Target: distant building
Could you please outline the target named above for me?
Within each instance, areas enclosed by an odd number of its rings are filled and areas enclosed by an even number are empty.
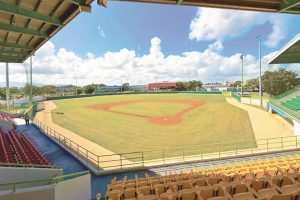
[[[237,88],[233,87],[227,85],[219,84],[205,84],[201,86],[207,91],[218,91],[222,92],[231,91],[236,91],[236,89]]]
[[[156,83],[149,83],[148,86],[148,90],[151,91],[158,90],[162,90],[175,89],[177,85],[177,82],[160,82]]]
[[[61,94],[64,95],[69,95],[73,94],[75,90],[74,87],[76,86],[70,85],[65,85],[61,86],[57,86],[56,88],[56,92]]]
[[[116,93],[121,91],[121,87],[119,86],[100,86],[102,87],[98,87],[96,93]]]
[[[147,91],[148,90],[148,86],[146,85],[129,85],[128,87],[128,91],[134,91],[132,92],[137,91],[135,92],[143,91]]]

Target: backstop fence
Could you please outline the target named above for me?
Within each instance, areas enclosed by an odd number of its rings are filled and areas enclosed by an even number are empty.
[[[44,134],[75,156],[95,174],[104,174],[108,173],[133,170],[150,168],[151,167],[155,167],[180,164],[196,162],[209,160],[230,158],[231,157],[256,155],[287,150],[294,150],[300,148],[300,139],[296,136],[264,139],[253,141],[238,141],[230,143],[224,143],[204,144],[184,146],[176,146],[155,150],[118,153],[106,155],[98,155],[84,147],[64,136],[47,126],[36,120],[33,122]]]

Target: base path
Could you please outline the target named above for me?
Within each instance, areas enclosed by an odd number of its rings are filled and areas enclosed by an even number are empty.
[[[226,98],[227,103],[228,103],[242,109],[247,111],[252,125],[253,131],[255,135],[256,140],[271,138],[276,138],[283,137],[294,136],[293,131],[293,127],[280,117],[276,116],[278,115],[271,114],[263,110],[254,107],[249,105],[243,104],[232,98]]]
[[[52,121],[51,111],[55,109],[56,105],[51,101],[45,101],[44,104],[44,110],[41,111],[36,113],[35,120],[36,120],[40,122],[46,126],[54,130],[60,134],[83,147],[89,151],[97,155],[108,155],[115,154],[115,153],[95,143],[80,136],[75,133],[56,124]],[[107,162],[105,162],[105,157],[101,157],[100,164],[100,168],[106,168],[106,167],[111,165],[111,163]],[[116,156],[111,156],[107,157],[107,160],[119,160],[120,156],[118,155],[114,155]],[[123,157],[122,162],[128,164],[132,162],[125,160]],[[93,163],[97,165],[96,161]],[[98,158],[94,158],[95,161]]]

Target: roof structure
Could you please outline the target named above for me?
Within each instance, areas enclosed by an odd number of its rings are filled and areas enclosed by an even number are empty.
[[[272,59],[269,63],[270,64],[285,64],[296,63],[300,63],[300,34],[299,34],[294,38],[281,49]]]
[[[181,5],[194,6],[207,7],[220,8],[231,9],[246,10],[257,11],[270,12],[289,13],[300,14],[300,0],[118,0],[121,1],[142,2],[151,3],[174,4]]]
[[[89,12],[91,11],[91,3],[95,0],[0,0],[0,62],[10,62],[22,63],[55,34],[82,11]],[[155,3],[196,6],[220,8],[246,10],[272,12],[276,12],[300,14],[300,0],[118,0],[121,1],[142,2],[149,3]],[[97,0],[97,4],[107,7],[107,0]]]
[[[55,34],[82,11],[90,12],[91,8],[90,4],[94,0],[0,0],[0,62],[17,63],[21,63],[23,62]]]

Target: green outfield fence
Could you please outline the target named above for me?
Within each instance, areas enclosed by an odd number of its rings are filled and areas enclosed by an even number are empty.
[[[237,100],[237,101],[241,102],[241,98],[237,93],[233,92],[231,92],[231,96]]]
[[[84,95],[80,95],[62,96],[51,96],[45,97],[47,101],[48,100],[60,100],[65,99],[80,98],[91,97],[100,96],[117,95],[121,95],[138,94],[222,94],[222,92],[215,91],[215,92],[202,91],[196,92],[198,91],[181,91],[165,92],[161,92],[157,91],[159,92],[132,92],[114,93],[103,93]]]
[[[79,159],[96,174],[102,174],[122,171],[123,170],[131,170],[151,167],[169,165],[183,163],[194,162],[211,159],[216,159],[239,156],[252,155],[287,150],[298,149],[300,144],[297,136],[264,139],[253,141],[238,141],[230,143],[224,143],[204,144],[184,146],[178,146],[168,147],[161,149],[148,151],[128,152],[105,155],[98,155],[90,151],[89,150],[36,120],[33,122],[41,131],[54,141],[63,147]]]
[[[22,189],[49,185],[56,184],[63,181],[79,177],[85,175],[90,174],[90,172],[88,171],[82,171],[84,172],[80,172],[66,175],[58,176],[56,176],[52,178],[43,179],[39,179],[27,181],[23,181],[7,183],[0,184],[0,191],[9,191],[16,192],[17,189]]]

